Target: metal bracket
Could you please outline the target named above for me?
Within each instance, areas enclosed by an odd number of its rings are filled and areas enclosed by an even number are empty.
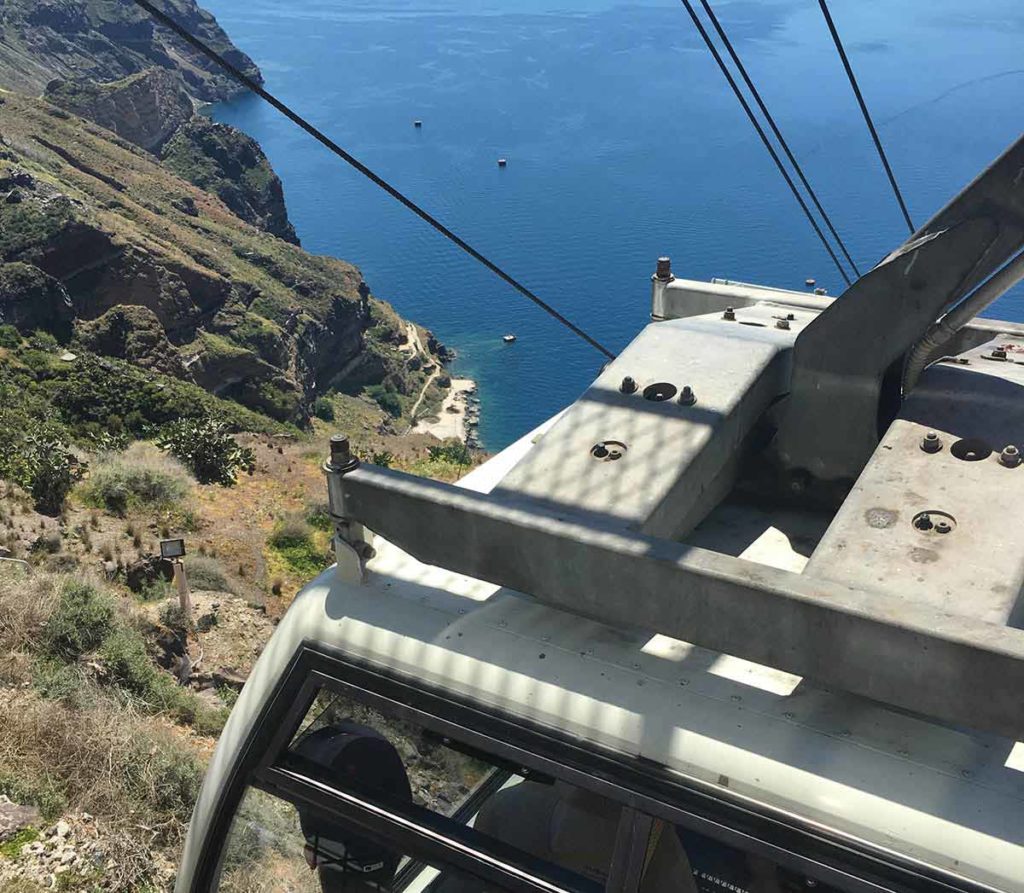
[[[348,513],[420,561],[525,593],[548,605],[596,619],[611,626],[647,629],[803,676],[877,700],[959,724],[992,730],[1016,739],[1024,737],[1024,632],[912,602],[896,602],[889,596],[787,572],[713,552],[600,524],[594,517],[551,508],[539,500],[481,494],[375,466],[362,466],[339,480]]]
[[[916,344],[943,311],[962,298],[1021,249],[1024,239],[1024,141],[1022,137],[919,231],[852,286],[796,339],[791,392],[782,408],[774,453],[785,469],[806,471],[821,481],[854,481],[878,443],[880,433],[899,410],[899,377],[886,374]]]

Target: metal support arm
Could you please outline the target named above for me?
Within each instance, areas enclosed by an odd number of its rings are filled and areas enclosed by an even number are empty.
[[[373,466],[360,466],[335,481],[346,514],[422,561],[525,593],[550,606],[591,617],[613,626],[650,630],[807,677],[818,682],[955,723],[992,730],[1014,738],[1024,738],[1024,632],[829,582],[805,577],[671,541],[601,527],[592,517],[552,511],[533,499],[487,495]]]

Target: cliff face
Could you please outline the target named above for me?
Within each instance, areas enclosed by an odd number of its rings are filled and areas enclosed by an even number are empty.
[[[140,147],[161,156],[169,168],[184,179],[218,196],[241,219],[296,245],[299,241],[287,214],[282,184],[257,142],[237,129],[194,114],[193,104],[178,73],[155,68],[119,81],[99,85],[90,81],[55,80],[46,86],[45,99],[75,114],[92,121]]]
[[[217,198],[175,176],[151,156],[102,129],[39,100],[6,93],[0,103],[0,313],[25,328],[67,329],[72,319],[82,341],[95,350],[128,359],[144,367],[171,372],[279,420],[304,422],[313,398],[329,386],[357,389],[364,384],[401,381],[413,389],[421,374],[408,366],[403,321],[372,297],[357,268],[332,258],[314,256],[242,222]]]
[[[148,151],[157,153],[179,128],[193,117],[193,104],[179,75],[166,69],[153,68],[121,80],[103,84],[78,80],[54,80],[48,84],[44,95],[47,100],[79,116],[90,120]]]
[[[258,143],[246,134],[228,125],[216,123],[201,115],[196,115],[179,129],[163,150],[162,157],[166,165],[181,177],[216,195],[242,219],[287,241],[299,245],[299,240],[287,214],[282,184]]]
[[[239,93],[242,88],[197,51],[165,29],[155,26],[148,15],[127,0],[4,0],[0,7],[0,86],[39,96],[50,81],[59,78],[111,83],[155,66],[180,73],[190,94],[203,101],[218,101]],[[194,0],[160,0],[159,6],[255,80],[262,81],[261,73],[251,59],[232,44],[213,16],[199,7]]]

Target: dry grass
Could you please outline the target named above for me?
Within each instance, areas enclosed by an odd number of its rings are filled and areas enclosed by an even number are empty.
[[[63,578],[57,575],[43,574],[28,575],[17,566],[6,562],[0,562],[0,681],[23,682],[30,676],[31,655],[40,649],[44,636],[44,627],[59,601]]]
[[[131,509],[164,509],[179,506],[188,494],[193,482],[184,466],[148,442],[135,442],[123,453],[104,454],[94,461],[91,473],[79,490],[88,504],[122,516]]]
[[[113,890],[135,890],[151,876],[157,853],[178,852],[201,781],[201,766],[183,738],[151,719],[145,720],[97,690],[90,709],[76,709],[62,703],[40,699],[25,691],[0,701],[0,790],[21,801],[38,804],[49,819],[67,810],[90,812],[111,831],[120,851],[112,855],[118,866],[104,875]]]

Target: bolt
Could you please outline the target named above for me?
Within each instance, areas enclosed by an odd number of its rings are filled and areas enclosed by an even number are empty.
[[[1011,444],[1004,447],[1000,455],[999,460],[1002,465],[1009,468],[1016,467],[1021,461],[1020,451],[1016,446]]]
[[[788,313],[786,318],[791,321],[796,320],[795,313],[789,312],[791,313]]]
[[[722,319],[729,321],[733,321],[736,319],[734,307],[727,307],[723,314]]]
[[[674,277],[671,271],[671,261],[669,257],[664,256],[658,258],[657,263],[655,278],[662,281],[671,281]]]
[[[594,446],[591,451],[592,455],[596,458],[602,459],[608,456],[609,452],[605,444],[602,441]]]
[[[920,447],[925,453],[938,453],[942,448],[943,444],[937,433],[932,430],[926,433],[921,442]]]
[[[996,348],[991,351],[991,358],[996,359],[1003,360],[1007,359],[1007,351],[1003,348]]]
[[[637,383],[631,376],[624,376],[620,385],[620,392],[627,394],[631,394],[637,392]]]
[[[359,460],[351,454],[349,438],[341,434],[331,435],[330,442],[330,457],[328,465],[331,471],[348,472],[359,466]]]
[[[788,319],[777,319],[775,325],[776,328],[782,330],[790,330],[790,324]]]
[[[917,518],[914,522],[914,526],[919,530],[926,531],[932,529],[934,525],[929,515],[925,514]]]
[[[690,385],[686,385],[681,389],[678,401],[680,405],[689,406],[695,405],[696,397]]]
[[[934,523],[934,528],[936,533],[943,534],[950,532],[952,528],[950,524],[947,520],[940,520]]]
[[[827,295],[827,289],[823,288],[816,288],[813,293],[818,296],[823,296]]]

